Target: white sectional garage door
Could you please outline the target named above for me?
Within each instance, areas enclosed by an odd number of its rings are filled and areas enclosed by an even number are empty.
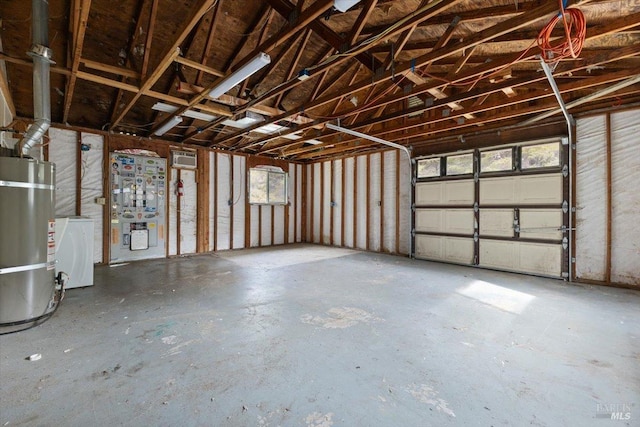
[[[456,263],[554,277],[568,277],[568,199],[569,179],[566,147],[558,140],[539,141],[498,149],[476,150],[468,154],[466,161],[471,163],[465,169],[452,162],[448,169],[449,157],[463,157],[458,153],[445,155],[418,161],[417,181],[415,186],[414,245],[416,258]]]
[[[416,206],[422,206],[415,211],[415,246],[416,257],[467,264],[472,264],[474,259],[474,243],[473,239],[474,231],[474,181],[464,180],[425,182],[417,183],[416,188],[415,200]]]

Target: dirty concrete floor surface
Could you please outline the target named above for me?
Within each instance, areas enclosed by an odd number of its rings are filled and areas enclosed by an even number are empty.
[[[570,284],[560,281],[412,260],[399,257],[310,245],[297,245],[195,256],[188,258],[138,262],[118,267],[96,267],[94,288],[70,289],[55,317],[34,329],[0,337],[0,425],[251,426],[395,426],[498,425],[574,426],[640,425],[640,292],[629,290]],[[613,422],[607,418],[610,405],[617,405],[629,419]],[[39,361],[24,360],[34,352],[43,355]]]

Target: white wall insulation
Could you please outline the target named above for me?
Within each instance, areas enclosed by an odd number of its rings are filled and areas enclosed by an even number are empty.
[[[311,219],[313,215],[312,208],[312,195],[313,195],[311,183],[311,178],[313,171],[313,165],[310,164],[302,167],[306,169],[304,173],[306,179],[305,186],[305,191],[306,209],[304,213],[306,217],[305,220],[305,234],[307,243],[313,241],[311,226]]]
[[[338,246],[342,245],[341,238],[342,240],[342,228],[341,215],[344,208],[342,204],[342,160],[333,161],[333,170],[332,183],[334,190],[334,195],[333,199],[334,205],[331,211],[333,218],[333,228],[332,232],[334,245]]]
[[[604,115],[578,119],[576,126],[576,158],[577,166],[576,189],[576,254],[576,278],[601,281],[605,279],[606,221],[606,153],[605,149],[606,141],[606,120]]]
[[[196,172],[192,170],[181,169],[181,177],[184,187],[184,196],[180,197],[180,203],[179,207],[180,211],[180,255],[196,253],[197,217],[197,184],[195,178]]]
[[[347,247],[355,247],[354,236],[354,207],[355,203],[354,192],[354,172],[355,158],[351,157],[345,159],[344,169],[343,173],[345,174],[345,204],[344,208],[345,212],[344,217],[345,220],[344,225],[344,232],[345,238],[344,245]]]
[[[274,230],[272,238],[272,244],[276,245],[285,244],[285,206],[280,205],[278,206],[274,206],[272,211],[274,218],[273,217]]]
[[[247,175],[246,166],[246,158],[243,156],[233,156],[234,160],[233,183],[233,221],[232,219],[233,230],[232,249],[244,248],[245,242],[245,211],[246,179]]]
[[[296,183],[297,189],[296,196],[296,207],[297,205],[295,222],[296,232],[294,237],[296,238],[296,242],[302,242],[302,196],[303,198],[302,189],[302,176],[304,168],[303,165],[296,165]]]
[[[93,218],[94,236],[94,263],[101,263],[103,260],[103,206],[94,202],[96,198],[106,196],[103,187],[103,174],[104,140],[102,135],[98,135],[83,132],[81,135],[81,143],[89,147],[89,151],[81,151],[81,204],[80,215]]]
[[[294,197],[295,191],[296,183],[295,179],[297,171],[297,165],[293,164],[289,164],[288,172],[289,174],[289,179],[287,188],[288,190],[288,194],[289,208],[287,213],[289,217],[288,220],[288,228],[287,232],[288,234],[286,243],[291,243],[295,241],[294,236],[296,224],[295,215],[296,215],[297,197]]]
[[[272,210],[271,206],[260,205],[261,223],[261,228],[260,232],[261,240],[261,246],[268,246],[273,244],[272,236],[271,232],[272,216]]]
[[[321,201],[321,171],[322,163],[316,163],[312,165],[313,171],[313,176],[312,180],[313,184],[312,188],[313,206],[313,224],[312,237],[311,241],[314,243],[321,243],[320,232],[320,212],[322,208]]]
[[[232,192],[231,161],[233,156],[229,154],[216,153],[218,157],[217,162],[218,167],[217,170],[217,216],[217,250],[226,250],[231,248],[230,243],[230,215],[231,211],[229,202],[233,203],[231,192]]]
[[[261,207],[258,205],[251,205],[250,208],[251,212],[250,216],[251,220],[250,235],[250,247],[258,247],[260,244],[260,225],[259,218]]]
[[[634,110],[611,114],[612,176],[612,214],[611,281],[616,283],[640,285],[640,229],[638,223],[640,208],[640,194],[638,190],[640,179],[640,148],[638,142],[638,135],[640,135],[640,110]]]
[[[382,239],[383,243],[382,251],[387,252],[395,252],[396,246],[396,219],[397,181],[396,183],[397,156],[401,154],[399,151],[387,151],[383,153],[384,159],[383,181],[384,183],[384,195],[383,218],[384,222]]]
[[[49,161],[55,163],[56,177],[56,192],[55,215],[58,217],[76,215],[76,189],[77,163],[76,159],[77,155],[77,133],[73,131],[54,128],[50,128],[48,132],[50,140],[49,145]]]
[[[169,200],[168,223],[168,253],[170,256],[177,255],[177,193],[177,175],[175,169],[169,168],[168,183]]]
[[[367,223],[366,221],[368,205],[367,196],[368,174],[366,158],[366,155],[356,157],[357,166],[356,187],[357,194],[356,201],[356,247],[362,249],[366,249],[367,231]]]
[[[215,222],[215,213],[216,197],[215,199],[217,181],[216,176],[216,169],[215,160],[217,153],[213,152],[209,152],[209,195],[208,199],[209,203],[208,220],[209,243],[208,250],[212,252],[215,248],[215,242],[214,238],[215,229],[217,225]]]
[[[370,155],[369,186],[369,193],[368,208],[370,212],[369,231],[368,229],[369,241],[369,250],[374,251],[381,251],[381,237],[380,228],[382,203],[381,186],[381,153],[375,153]]]
[[[323,193],[322,197],[323,201],[322,208],[322,235],[320,240],[322,244],[328,245],[331,244],[331,214],[332,206],[331,208],[332,196],[332,177],[331,162],[327,161],[321,164],[323,171],[322,191]]]
[[[407,159],[400,159],[401,169],[400,179],[402,187],[399,211],[407,214],[397,220],[397,201],[398,195],[397,168],[398,156],[405,155],[396,151],[386,151],[337,160],[316,163],[307,167],[308,179],[314,178],[313,190],[308,190],[307,198],[314,197],[313,205],[314,234],[308,236],[308,240],[317,243],[330,244],[333,237],[333,245],[366,249],[369,240],[369,250],[397,253],[398,246],[396,240],[398,224],[402,228],[400,253],[407,253],[409,240],[408,228],[410,187],[409,166]],[[319,236],[319,227],[315,222],[319,221],[320,213],[320,192],[324,193],[323,217],[323,237]],[[320,188],[317,183],[320,178],[320,166],[324,172],[324,182]],[[337,205],[330,208],[332,199]],[[369,216],[369,222],[367,226],[367,211]],[[344,191],[344,204],[342,195]]]
[[[399,234],[400,238],[399,247],[400,253],[405,254],[409,254],[410,238],[410,218],[411,206],[410,202],[411,198],[411,168],[407,157],[405,153],[398,152],[400,159],[400,176],[399,183],[400,187]]]

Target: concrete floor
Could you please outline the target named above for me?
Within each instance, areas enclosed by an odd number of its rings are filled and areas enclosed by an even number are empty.
[[[560,281],[411,260],[405,258],[310,245],[297,245],[95,268],[95,287],[70,290],[54,318],[34,329],[0,337],[0,425],[247,426],[390,426],[501,425],[574,426],[640,425],[640,293],[629,290],[568,284]],[[612,403],[631,418],[619,422],[604,418]],[[42,353],[40,361],[24,360],[33,353]]]

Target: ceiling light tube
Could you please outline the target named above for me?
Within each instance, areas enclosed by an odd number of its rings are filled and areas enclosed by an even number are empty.
[[[180,116],[173,116],[172,118],[154,132],[155,135],[160,136],[164,135],[165,133],[183,121],[183,118]]]
[[[360,1],[361,0],[335,0],[334,3],[334,8],[339,11],[341,12],[345,12]]]
[[[232,88],[252,75],[270,63],[271,59],[269,55],[261,52],[249,62],[225,78],[216,86],[210,91],[209,96],[211,98],[217,98],[224,94]]]

